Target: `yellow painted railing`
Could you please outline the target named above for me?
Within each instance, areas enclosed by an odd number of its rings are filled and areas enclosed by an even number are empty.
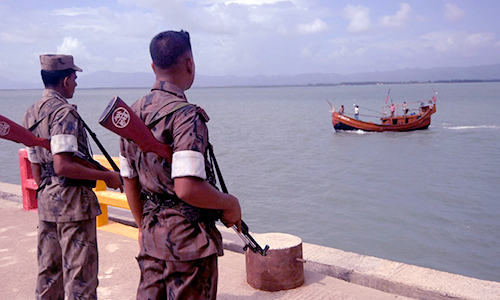
[[[109,222],[108,215],[108,206],[118,207],[130,210],[125,194],[118,191],[107,190],[104,181],[98,180],[94,191],[97,196],[101,208],[102,214],[97,217],[97,226],[103,230],[116,233],[133,238],[137,238],[138,234],[137,229],[134,227],[121,224],[114,222]],[[32,172],[31,165],[27,157],[27,152],[25,148],[19,149],[19,159],[21,178],[21,185],[23,197],[23,210],[32,210],[37,208],[36,191],[38,187],[33,177]],[[109,169],[113,169],[103,155],[94,155],[94,159],[100,162],[105,167]],[[119,159],[115,157],[112,158],[118,166],[119,164]]]
[[[118,191],[111,191],[106,189],[106,185],[103,180],[98,180],[96,187],[94,191],[98,198],[100,205],[102,213],[101,215],[97,217],[97,227],[102,226],[108,224],[108,205],[110,206],[122,208],[131,210],[128,204],[125,193],[122,193]],[[109,169],[113,169],[109,163],[103,155],[93,155],[94,159],[101,163],[105,167]],[[113,157],[114,162],[119,166],[119,160],[117,157]]]

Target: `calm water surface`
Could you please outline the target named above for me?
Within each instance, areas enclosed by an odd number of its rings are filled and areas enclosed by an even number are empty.
[[[209,125],[211,139],[229,191],[240,199],[243,211],[243,218],[253,232],[284,232],[300,236],[304,241],[354,252],[493,281],[500,281],[500,111],[496,109],[500,102],[500,83],[445,84],[395,85],[391,87],[390,99],[397,103],[429,100],[433,90],[438,92],[437,111],[428,130],[400,133],[333,132],[327,99],[338,108],[343,103],[347,113],[353,113],[353,104],[361,105],[361,114],[374,115],[369,109],[380,111],[390,86],[290,87],[251,88],[198,88],[186,92],[190,101],[204,107],[211,118]],[[118,156],[118,138],[96,122],[112,96],[116,94],[130,104],[149,89],[100,89],[94,90],[78,90],[71,102],[77,104],[80,113],[113,156]],[[42,94],[38,91],[0,91],[1,114],[20,122],[26,108]],[[21,146],[2,139],[0,153],[3,157],[0,181],[19,184],[17,150]]]

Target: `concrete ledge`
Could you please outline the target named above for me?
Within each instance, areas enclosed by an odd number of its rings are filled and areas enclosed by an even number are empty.
[[[4,183],[0,182],[0,198],[3,199],[22,203],[22,190],[20,185],[17,185],[8,183]]]
[[[500,282],[481,280],[464,276],[406,264],[331,248],[307,243],[303,243],[303,257],[306,261],[303,267],[307,270],[392,294],[416,299],[449,300],[500,300]],[[243,253],[243,243],[234,230],[218,226],[223,236],[225,249],[236,252]]]
[[[390,294],[417,299],[450,300],[500,300],[500,282],[487,281],[392,261],[307,243],[303,243],[303,258],[307,261],[304,265],[305,270],[340,279],[345,281],[385,292]],[[223,226],[218,226],[224,240],[224,248],[229,251],[243,253],[243,243],[236,233],[231,229]],[[16,202],[22,203],[21,189],[19,185],[0,183],[0,198]],[[107,231],[137,239],[137,229],[130,226],[118,223],[113,223],[101,229]]]
[[[304,258],[307,262],[305,268],[312,271],[393,294],[419,299],[434,299],[438,300],[453,299],[473,300],[500,299],[500,282],[486,281],[459,275],[372,257],[316,245],[303,243]]]

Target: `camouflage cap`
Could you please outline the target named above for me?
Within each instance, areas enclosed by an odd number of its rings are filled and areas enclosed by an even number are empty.
[[[82,72],[82,69],[78,67],[74,64],[73,55],[64,55],[48,54],[44,54],[40,56],[41,69],[47,71],[56,71],[69,69],[73,69],[76,71]]]

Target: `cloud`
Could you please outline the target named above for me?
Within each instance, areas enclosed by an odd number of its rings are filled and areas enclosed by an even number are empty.
[[[3,43],[22,44],[29,44],[34,42],[35,40],[34,38],[20,34],[23,33],[19,30],[15,30],[11,32],[4,31],[6,32],[0,32],[0,39]]]
[[[381,2],[358,5],[351,1],[303,0],[107,0],[64,4],[59,1],[44,3],[28,0],[0,6],[0,76],[26,77],[33,76],[39,82],[39,54],[63,52],[75,55],[76,62],[87,74],[101,70],[120,72],[150,72],[149,40],[159,31],[184,29],[190,32],[199,75],[224,75],[295,74],[307,72],[349,72],[421,66],[491,63],[499,63],[498,26],[493,26],[494,20],[487,19],[498,6],[479,4],[470,12],[482,16],[480,21],[465,17],[460,1],[448,0],[440,3],[429,0],[419,4],[405,0],[391,4]],[[461,19],[461,32],[450,28],[449,20]],[[408,26],[403,30],[392,30]]]
[[[371,27],[371,23],[369,15],[370,13],[370,9],[364,5],[360,5],[354,6],[349,4],[342,10],[344,17],[350,20],[348,27],[349,32],[357,33],[369,31]]]
[[[388,16],[384,16],[381,18],[380,25],[386,27],[399,27],[404,26],[409,19],[410,18],[410,14],[412,10],[410,5],[406,3],[401,3],[400,5],[400,9],[397,11],[395,15]]]
[[[309,58],[313,58],[317,57],[321,49],[321,46],[316,42],[303,46],[300,53],[301,57],[304,58],[308,59]]]
[[[320,19],[315,19],[315,20],[309,23],[303,24],[298,24],[297,27],[297,32],[300,34],[313,34],[323,32],[328,30],[328,24],[323,21]]]
[[[65,37],[61,45],[57,47],[57,52],[60,54],[72,54],[72,55],[78,52],[86,51],[85,47],[83,45],[78,39],[70,37]]]
[[[428,34],[424,36],[424,39],[426,39],[431,42],[431,43],[434,47],[434,49],[438,52],[446,52],[455,51],[458,47],[458,42],[456,37],[441,33],[431,33],[433,34]]]
[[[103,61],[103,59],[98,57],[93,56],[87,49],[87,47],[79,40],[70,36],[64,37],[61,45],[57,46],[57,54],[67,54],[75,56],[79,61]]]
[[[89,8],[91,7],[78,8],[72,7],[74,8],[69,8],[57,9],[53,10],[51,14],[54,16],[64,16],[73,17],[85,15],[98,15],[98,14],[95,9]]]
[[[224,1],[224,3],[228,3],[226,4],[233,3],[245,5],[256,5],[273,4],[278,2],[282,2],[285,0],[230,0],[228,1]]]
[[[442,31],[440,32],[434,32],[422,36],[422,40],[433,47],[437,52],[446,53],[456,53],[462,56],[463,55],[468,56],[478,54],[482,50],[491,46],[494,46],[494,42],[495,34],[486,32],[480,33],[470,33],[462,31]]]
[[[355,46],[352,48],[347,47],[349,46],[344,45],[340,45],[338,49],[336,49],[330,53],[330,57],[332,57],[339,60],[345,60],[346,58],[353,59],[357,59],[361,58],[366,52],[368,48],[360,46]]]
[[[489,46],[493,44],[494,38],[495,37],[493,33],[472,33],[474,34],[469,34],[465,39],[465,45],[471,47],[477,47],[481,48]]]
[[[445,12],[444,15],[445,19],[452,21],[458,20],[463,18],[465,14],[465,11],[455,4],[451,3],[446,3],[444,8]]]

